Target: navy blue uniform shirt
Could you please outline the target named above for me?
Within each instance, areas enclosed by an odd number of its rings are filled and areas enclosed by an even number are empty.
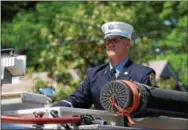
[[[110,74],[110,67],[109,63],[105,63],[107,64],[103,64],[90,69],[88,72],[86,79],[82,82],[78,89],[66,99],[61,101],[57,104],[53,105],[56,106],[73,107],[78,108],[90,108],[90,107],[93,103],[95,107],[95,109],[101,110],[105,110],[104,109],[101,105],[100,100],[100,91],[103,86],[108,82],[112,80],[112,76]],[[129,59],[128,59],[125,64],[122,72],[120,72],[118,76],[115,78],[118,80],[129,80],[138,82],[144,84],[148,85],[152,85],[150,81],[150,74],[155,74],[154,70],[153,69],[133,62]]]

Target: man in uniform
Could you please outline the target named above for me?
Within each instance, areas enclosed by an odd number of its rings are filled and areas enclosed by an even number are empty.
[[[122,22],[110,22],[106,23],[101,27],[104,34],[104,43],[106,48],[106,52],[109,60],[109,63],[103,64],[95,67],[89,70],[86,78],[75,92],[67,98],[52,106],[76,107],[74,108],[90,108],[90,107],[93,103],[95,107],[95,109],[101,110],[105,109],[101,106],[100,99],[100,91],[103,86],[110,81],[115,79],[120,80],[129,80],[138,82],[143,84],[150,85],[154,85],[155,79],[155,74],[154,70],[148,67],[141,65],[137,64],[130,60],[128,53],[131,46],[131,36],[133,31],[133,27],[129,24]]]

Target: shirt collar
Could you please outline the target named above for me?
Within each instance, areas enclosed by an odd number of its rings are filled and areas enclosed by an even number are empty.
[[[121,73],[123,69],[125,64],[127,63],[128,59],[127,57],[125,60],[118,65],[115,66],[116,71],[120,73],[120,71]],[[110,66],[110,71],[113,67],[111,63],[110,64],[109,62]]]

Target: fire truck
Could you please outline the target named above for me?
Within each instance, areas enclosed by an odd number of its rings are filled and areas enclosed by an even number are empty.
[[[188,129],[188,93],[172,90],[166,90],[146,85],[131,81],[121,80],[115,80],[109,82],[101,89],[100,98],[102,106],[106,110],[83,109],[79,108],[59,107],[50,107],[50,103],[55,96],[54,90],[49,88],[44,88],[40,90],[40,94],[28,92],[21,92],[1,93],[1,130],[14,129],[22,129],[27,130],[34,129],[38,130],[49,129],[65,129],[69,130],[80,129],[104,129],[140,130],[170,129]],[[26,56],[22,55],[14,55],[11,49],[5,50],[8,53],[1,53],[1,86],[4,84],[12,84],[12,78],[18,76],[24,76],[26,73]]]

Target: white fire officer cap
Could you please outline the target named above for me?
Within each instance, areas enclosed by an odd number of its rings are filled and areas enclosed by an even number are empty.
[[[131,36],[134,29],[133,30],[133,26],[127,23],[123,22],[108,22],[104,24],[103,24],[101,28],[104,34],[104,39],[105,39],[115,36],[122,36],[127,38],[131,40]]]

